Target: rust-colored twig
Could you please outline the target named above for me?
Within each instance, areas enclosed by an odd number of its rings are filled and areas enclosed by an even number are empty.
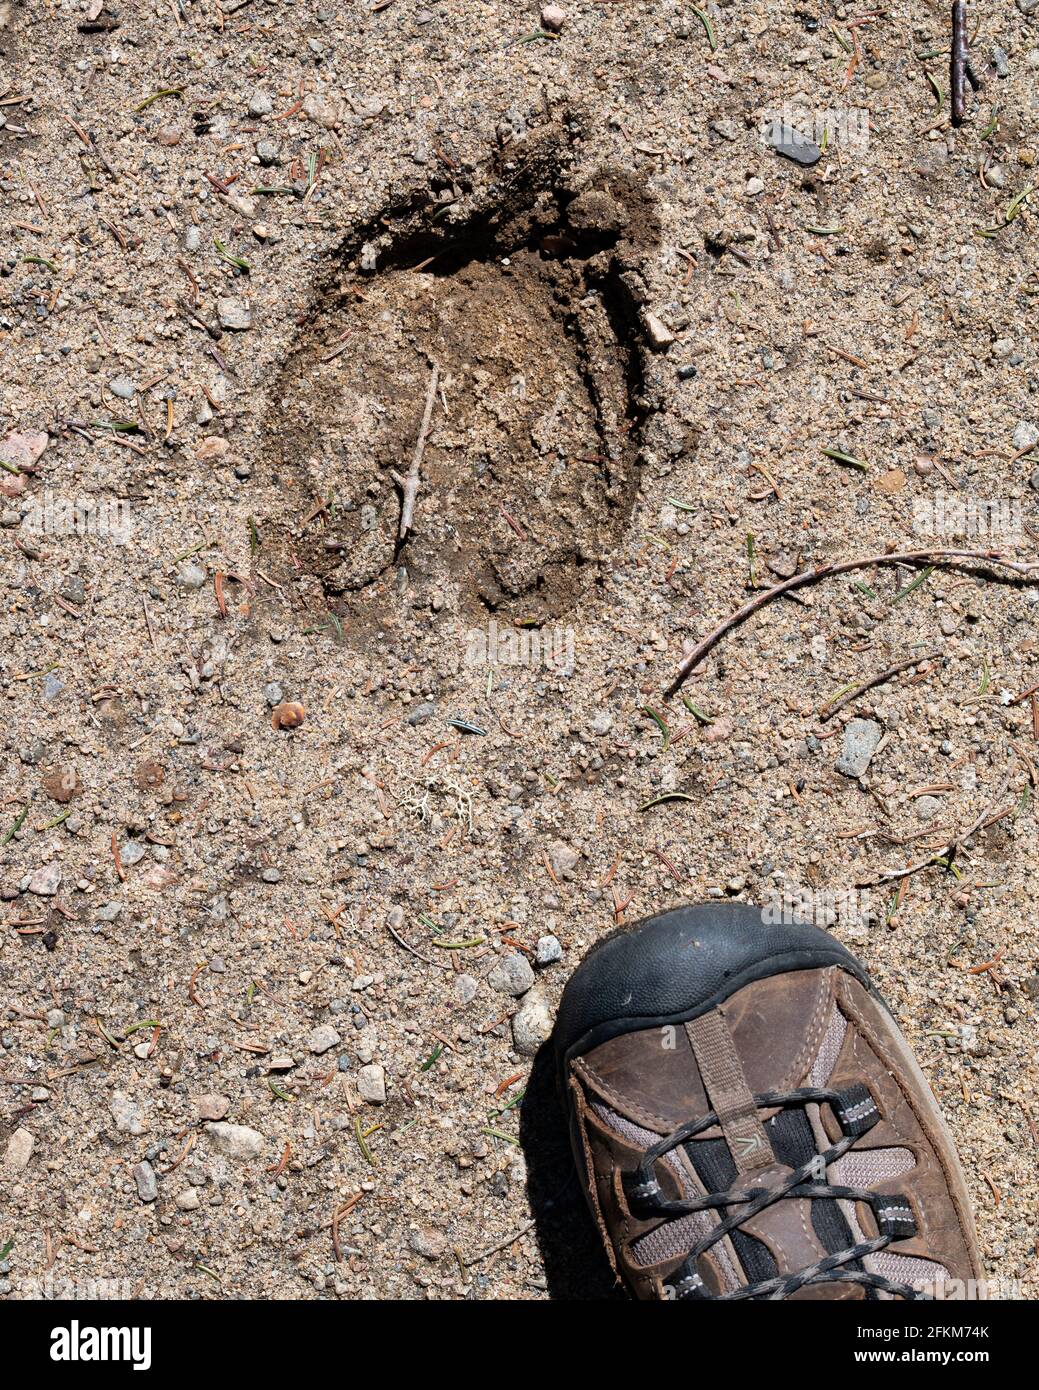
[[[348,1199],[336,1209],[333,1215],[331,1225],[333,1246],[336,1262],[343,1263],[343,1257],[339,1237],[339,1224],[343,1217],[349,1213],[362,1198],[364,1192],[358,1192]]]
[[[111,833],[111,850],[118,877],[121,882],[126,880],[126,874],[122,863],[115,832]]]

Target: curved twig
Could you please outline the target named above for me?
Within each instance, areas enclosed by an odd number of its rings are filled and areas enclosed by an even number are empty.
[[[776,598],[829,577],[877,565],[928,563],[938,565],[957,560],[973,560],[998,565],[1030,580],[1039,572],[1039,561],[1022,562],[1006,559],[997,551],[940,549],[890,553],[820,566],[797,574],[756,595],[717,627],[682,660],[673,679],[664,692],[664,698],[670,698],[680,687],[688,675],[726,634],[760,609]]]

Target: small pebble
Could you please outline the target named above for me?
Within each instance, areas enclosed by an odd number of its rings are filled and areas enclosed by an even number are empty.
[[[222,1122],[205,1124],[205,1131],[217,1151],[229,1158],[240,1160],[255,1159],[263,1153],[266,1142],[261,1134],[251,1127]]]
[[[552,935],[547,935],[539,938],[537,942],[535,959],[538,966],[546,966],[562,959],[562,946],[556,937]]]
[[[252,315],[249,306],[240,297],[231,296],[218,299],[217,309],[218,319],[221,326],[231,331],[246,331],[252,327]]]
[[[158,1195],[157,1176],[150,1162],[142,1161],[133,1168],[133,1175],[141,1201],[148,1203],[155,1201]]]
[[[309,1051],[313,1054],[320,1055],[341,1043],[341,1036],[332,1025],[324,1024],[313,1029],[308,1038],[307,1043]]]
[[[515,997],[523,995],[535,982],[534,972],[524,956],[517,952],[512,952],[501,959],[488,974],[488,982],[492,988]]]
[[[844,731],[843,751],[836,765],[838,772],[847,777],[858,778],[865,774],[883,736],[883,730],[879,724],[872,720],[854,719],[849,722]]]
[[[32,1155],[34,1147],[34,1137],[30,1131],[21,1127],[14,1130],[8,1141],[3,1166],[6,1171],[12,1173],[20,1172],[27,1167]]]
[[[361,1098],[369,1104],[380,1105],[386,1101],[386,1084],[384,1068],[378,1064],[371,1064],[362,1067],[358,1076],[357,1088]]]
[[[516,1051],[525,1056],[533,1056],[550,1036],[553,1024],[553,1013],[540,987],[530,991],[512,1019],[513,1040]]]
[[[773,122],[766,135],[766,140],[777,153],[805,167],[810,167],[819,161],[822,152],[818,146],[795,129],[779,122]]]

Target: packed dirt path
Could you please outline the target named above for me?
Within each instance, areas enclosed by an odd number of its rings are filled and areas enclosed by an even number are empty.
[[[995,552],[1025,567],[1039,558],[1036,163],[1039,152],[1039,12],[1034,0],[971,5],[971,50],[982,87],[950,125],[948,5],[573,3],[559,17],[523,3],[155,0],[0,0],[0,690],[0,1297],[80,1294],[176,1299],[611,1297],[611,1278],[577,1194],[541,1044],[563,985],[588,946],[619,925],[683,900],[730,896],[815,916],[864,960],[915,1050],[963,1155],[990,1278],[1034,1299],[1037,1208],[1037,583],[986,557],[869,565],[761,604],[665,697],[682,655],[766,587],[805,568],[903,551]]]

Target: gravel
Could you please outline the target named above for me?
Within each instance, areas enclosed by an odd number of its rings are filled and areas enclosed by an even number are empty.
[[[320,1055],[341,1043],[341,1036],[334,1027],[326,1024],[316,1027],[310,1034],[307,1040],[307,1045],[310,1052],[316,1055]]]
[[[818,146],[796,129],[780,122],[775,122],[769,128],[766,139],[776,153],[806,167],[810,167],[818,163],[822,156],[822,152]]]
[[[28,891],[39,896],[52,897],[56,895],[62,882],[61,866],[55,862],[40,867],[31,876],[28,883]]]
[[[109,1108],[117,1131],[124,1134],[139,1135],[145,1131],[145,1125],[141,1109],[127,1094],[117,1091],[112,1094]]]

